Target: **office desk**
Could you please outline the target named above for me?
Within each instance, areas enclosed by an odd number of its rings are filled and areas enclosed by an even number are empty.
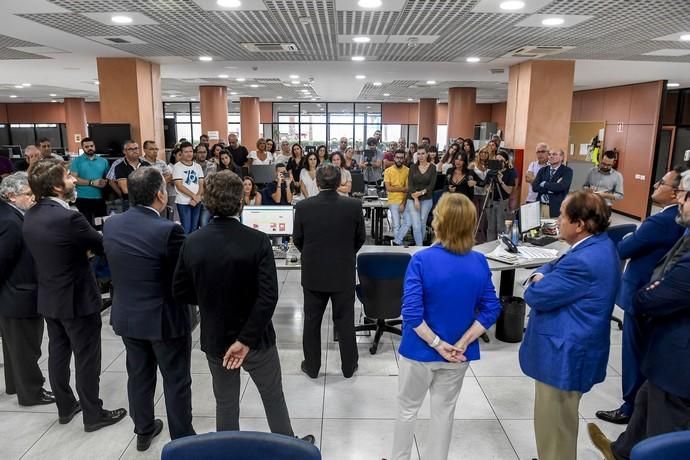
[[[383,232],[384,210],[388,208],[387,200],[377,199],[379,200],[364,200],[362,204],[363,209],[372,209],[372,218],[371,235],[376,245],[381,245],[383,242]]]

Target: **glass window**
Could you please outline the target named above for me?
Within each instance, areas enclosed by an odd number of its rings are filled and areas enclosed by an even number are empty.
[[[280,140],[287,139],[291,143],[299,143],[300,139],[299,132],[299,127],[298,123],[289,123],[285,124],[275,124],[272,126],[277,127],[274,131],[274,140]]]
[[[228,123],[228,134],[233,133],[237,134],[238,138],[240,134],[240,124],[238,123]]]
[[[297,123],[299,116],[299,104],[295,103],[273,103],[273,121],[281,123]]]
[[[382,142],[390,142],[394,141],[397,142],[400,137],[405,137],[402,134],[402,125],[382,125]]]
[[[354,133],[354,125],[350,124],[330,124],[329,127],[330,138],[328,147],[330,152],[338,149],[340,137],[346,137],[348,140],[348,145],[353,147],[354,143],[353,135]]]
[[[326,144],[326,124],[300,124],[300,138],[302,145],[312,145],[317,146]]]
[[[354,105],[350,103],[328,103],[328,119],[329,123],[350,123],[350,124],[354,122],[354,112],[353,114]]]
[[[179,141],[179,139],[185,138],[188,140],[192,139],[192,125],[188,123],[177,123],[176,125],[178,141]]]
[[[446,146],[448,141],[447,130],[447,125],[437,125],[437,146],[439,150],[443,150]]]
[[[303,103],[300,108],[301,112],[300,123],[326,123],[326,119],[325,108],[326,104],[318,103]]]
[[[364,150],[366,147],[366,140],[364,130],[364,125],[354,125],[355,135],[355,150]]]

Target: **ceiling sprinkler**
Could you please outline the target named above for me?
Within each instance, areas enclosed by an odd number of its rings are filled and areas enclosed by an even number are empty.
[[[408,39],[407,44],[408,47],[413,48],[417,47],[419,43],[419,39],[415,37],[412,37]]]

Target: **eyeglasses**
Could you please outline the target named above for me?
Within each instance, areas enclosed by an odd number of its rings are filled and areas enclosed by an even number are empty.
[[[670,184],[665,182],[663,179],[658,180],[655,185],[658,187],[663,186],[665,186],[664,185],[669,187],[673,190],[675,191],[679,191],[680,190],[676,187],[672,187],[674,186]]]
[[[159,148],[158,148],[151,147],[147,148],[147,150],[152,151],[159,151]]]
[[[131,148],[127,148],[124,150],[129,151],[138,151],[139,149],[139,147],[129,147]]]
[[[547,150],[537,150],[537,153],[549,153],[549,151]]]
[[[685,202],[687,201],[689,196],[688,191],[689,190],[679,189],[675,189],[676,191],[679,202]]]

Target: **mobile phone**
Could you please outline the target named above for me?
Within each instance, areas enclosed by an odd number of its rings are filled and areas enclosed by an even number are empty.
[[[509,238],[503,235],[499,237],[501,241],[506,247],[506,250],[510,253],[511,253],[515,254],[519,252],[518,249]]]

